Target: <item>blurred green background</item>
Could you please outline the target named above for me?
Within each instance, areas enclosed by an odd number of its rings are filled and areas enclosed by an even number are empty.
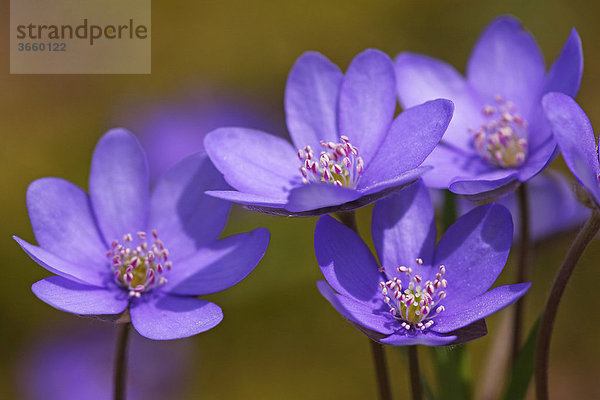
[[[424,53],[446,60],[462,71],[479,33],[498,14],[513,13],[533,32],[548,61],[555,58],[573,25],[582,36],[585,59],[584,77],[578,100],[596,126],[600,126],[600,75],[598,3],[590,0],[480,1],[471,0],[373,1],[267,1],[216,0],[206,1],[152,2],[152,75],[9,75],[8,70],[8,28],[3,29],[6,39],[0,43],[5,68],[0,80],[0,161],[3,171],[0,220],[2,267],[0,285],[0,399],[20,399],[24,373],[17,368],[32,343],[39,343],[52,327],[86,325],[85,320],[58,311],[36,299],[29,286],[49,274],[24,254],[10,236],[15,234],[33,242],[25,204],[26,185],[43,176],[59,176],[86,188],[91,154],[97,140],[119,113],[127,113],[139,101],[159,101],[203,85],[258,100],[277,118],[283,119],[283,92],[287,73],[298,56],[308,50],[319,50],[344,69],[355,54],[371,46],[393,55],[406,50]],[[320,276],[311,242],[316,219],[282,219],[254,213],[235,206],[225,233],[241,232],[260,226],[270,228],[272,240],[264,260],[250,277],[232,289],[209,297],[223,307],[225,319],[217,328],[187,340],[194,345],[196,358],[177,390],[186,399],[375,399],[374,377],[367,340],[320,297],[314,283]],[[567,290],[556,324],[551,356],[551,388],[556,399],[579,398],[600,398],[599,373],[598,317],[600,277],[597,263],[600,247],[597,241],[587,250]],[[529,327],[541,309],[554,274],[574,234],[566,234],[536,247],[535,282],[528,296],[527,318]],[[480,382],[486,355],[502,322],[502,313],[489,318],[490,335],[470,344],[469,363],[476,383]],[[396,399],[407,397],[408,378],[403,349],[387,348]],[[358,212],[360,231],[368,236],[371,210],[367,208]],[[511,283],[513,255],[501,281]],[[9,15],[8,1],[1,3],[5,23]],[[428,351],[420,349],[426,372]],[[554,167],[565,169],[559,159]]]

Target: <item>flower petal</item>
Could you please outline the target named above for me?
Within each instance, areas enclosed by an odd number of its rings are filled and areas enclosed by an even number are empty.
[[[450,333],[458,337],[455,341],[450,344],[455,345],[464,343],[485,336],[487,333],[487,325],[484,319],[480,319],[468,325],[453,331]]]
[[[222,309],[214,303],[192,297],[155,294],[154,296],[148,295],[144,296],[133,303],[130,309],[131,320],[134,327],[142,336],[156,340],[168,340],[188,337],[208,330],[219,324],[223,317]]]
[[[33,260],[41,266],[51,272],[69,279],[82,283],[102,287],[106,286],[106,282],[111,277],[110,267],[107,262],[105,272],[96,268],[92,268],[87,264],[78,264],[65,260],[58,256],[40,247],[31,244],[13,235],[14,239],[30,257]]]
[[[421,166],[416,168],[392,177],[389,179],[380,181],[365,187],[359,187],[359,191],[364,195],[362,199],[368,198],[372,198],[370,201],[362,203],[365,205],[384,197],[413,183],[426,173],[431,170],[431,166]]]
[[[86,315],[109,315],[118,314],[124,311],[127,307],[129,298],[126,292],[117,289],[116,287],[112,290],[78,283],[68,279],[58,276],[52,276],[39,281],[32,285],[32,291],[39,299],[59,310],[75,314]]]
[[[458,177],[451,182],[448,188],[452,192],[457,194],[468,195],[474,200],[493,198],[499,195],[509,191],[518,185],[518,170],[510,169],[497,169],[484,173],[478,174],[477,176],[469,178]]]
[[[560,92],[570,96],[575,97],[579,89],[583,71],[583,53],[581,40],[575,28],[573,28],[568,38],[563,47],[559,56],[554,62],[546,78],[543,93],[554,92]]]
[[[373,307],[367,305],[354,299],[337,294],[325,281],[318,281],[317,286],[322,296],[329,301],[332,306],[345,318],[354,323],[371,330],[384,334],[391,334],[397,327],[398,322],[392,318],[387,310],[383,307],[379,310],[374,310]]]
[[[495,288],[476,297],[462,303],[454,303],[451,307],[447,306],[445,311],[435,317],[434,323],[430,329],[436,332],[443,333],[448,333],[482,319],[510,305],[526,294],[532,283],[520,283],[518,284],[508,285]]]
[[[256,194],[245,193],[236,191],[206,191],[205,194],[221,199],[226,200],[245,205],[252,205],[268,207],[281,208],[286,204],[287,200],[286,198],[274,198],[266,197]]]
[[[359,150],[359,154],[367,167],[386,135],[394,116],[396,106],[395,79],[394,65],[387,55],[378,50],[368,49],[356,56],[351,63],[343,79],[339,101],[339,133],[348,136],[350,140]]]
[[[547,117],[550,121],[555,139],[560,149],[566,164],[577,179],[596,200],[600,205],[600,190],[598,178],[600,171],[598,156],[594,133],[589,119],[579,105],[570,97],[561,93],[551,93],[543,97],[542,103]]]
[[[338,138],[337,127],[337,108],[341,82],[343,76],[339,68],[320,53],[312,52],[306,52],[298,59],[289,74],[285,92],[285,102],[286,118],[289,131],[296,148],[300,149],[309,144],[318,154],[320,140],[337,142]]]
[[[273,198],[285,197],[290,189],[296,184],[300,184],[301,176],[298,168],[300,164],[296,152],[287,140],[260,131],[243,128],[220,128],[209,133],[206,137],[204,143],[207,153],[218,170],[223,173],[227,182],[238,191]]]
[[[149,177],[146,157],[144,152],[134,135],[123,129],[114,129],[107,132],[100,140],[95,148],[92,160],[89,182],[89,189],[91,201],[97,220],[98,224],[106,242],[121,238],[124,234],[129,233],[133,234],[146,228],[149,202]]]
[[[158,183],[152,195],[148,230],[156,229],[161,239],[169,249],[172,261],[177,262],[217,238],[225,226],[230,207],[230,203],[205,194],[205,190],[212,189],[224,189],[228,187],[219,171],[214,167],[205,153],[198,153],[187,158],[170,169]]]
[[[491,23],[482,34],[474,48],[467,66],[467,75],[469,83],[483,96],[482,100],[491,104],[494,100],[494,96],[499,95],[515,104],[522,115],[528,116],[534,105],[538,100],[545,73],[545,65],[543,57],[532,35],[524,29],[519,21],[510,16],[498,17]]]
[[[468,129],[479,127],[484,121],[482,110],[483,105],[478,100],[477,95],[462,76],[450,65],[442,61],[423,55],[405,52],[399,55],[395,61],[397,86],[400,102],[403,108],[412,107],[433,99],[442,98],[451,100],[454,104],[455,108],[452,120],[442,140],[464,150],[471,150],[473,136]]]
[[[443,304],[449,309],[455,305],[464,303],[486,291],[493,284],[505,265],[510,249],[513,233],[512,219],[508,210],[503,206],[494,203],[481,206],[463,216],[449,228],[439,242],[435,251],[434,266],[445,265],[446,269],[445,279],[449,282],[446,290],[447,296]]]
[[[519,169],[519,174],[518,179],[522,182],[526,182],[543,170],[552,162],[558,153],[556,151],[557,145],[553,140],[549,140],[544,144],[539,146],[528,155],[524,164]]]
[[[378,299],[379,289],[379,282],[384,278],[378,270],[378,266],[368,247],[354,231],[329,216],[319,218],[315,230],[314,243],[317,260],[323,274],[328,283],[340,294],[351,297],[360,302],[382,302]]]
[[[420,167],[395,177],[388,181],[380,182],[371,187],[364,188],[360,191],[358,199],[339,204],[344,199],[349,189],[341,188],[340,194],[337,194],[338,189],[314,189],[315,192],[319,192],[319,196],[323,195],[322,199],[331,199],[332,205],[304,211],[290,211],[277,204],[270,204],[265,201],[261,206],[258,201],[245,203],[241,201],[248,209],[272,215],[276,215],[290,217],[303,217],[318,216],[343,211],[351,211],[365,206],[389,195],[416,181],[425,172],[431,168],[427,167]],[[307,196],[307,201],[313,204],[315,200],[309,197],[308,195],[311,190],[307,189],[301,194]],[[225,198],[233,198],[229,194],[238,192],[229,192]],[[306,207],[311,206],[308,203]],[[219,196],[223,197],[220,193]]]
[[[453,342],[457,339],[457,336],[451,335],[444,336],[437,333],[429,331],[423,332],[407,332],[404,330],[398,330],[397,332],[385,338],[379,340],[381,343],[390,345],[399,346],[424,345],[427,346],[442,346],[447,345]]]
[[[251,232],[236,235],[215,242],[201,249],[187,258],[176,263],[168,276],[168,281],[163,290],[171,293],[183,295],[199,295],[219,292],[236,284],[245,278],[258,264],[267,250],[270,235],[268,229],[260,228]]]
[[[76,264],[85,264],[92,268],[106,270],[108,262],[105,253],[108,247],[104,242],[98,229],[88,195],[83,190],[69,182],[58,178],[43,178],[35,181],[29,185],[27,192],[27,206],[34,234],[39,245],[46,250],[57,255],[64,259]]]
[[[420,166],[437,145],[449,124],[452,117],[453,103],[444,99],[438,99],[407,109],[394,120],[389,131],[371,162],[367,165],[359,183],[359,188],[365,186],[371,186],[379,182],[388,180]]]
[[[440,189],[447,189],[452,181],[458,178],[464,179],[477,176],[491,170],[490,166],[478,155],[474,153],[464,151],[453,146],[447,145],[443,140],[431,153],[423,163],[423,165],[433,167],[433,171],[424,174],[423,179],[428,187]]]
[[[361,193],[353,189],[337,186],[332,184],[320,183],[313,183],[309,184],[304,184],[293,189],[289,192],[288,202],[284,208],[293,212],[300,212],[318,209],[326,207],[340,205],[357,199],[361,197]]]
[[[402,265],[414,265],[416,259],[421,257],[426,265],[432,265],[436,231],[433,208],[428,190],[421,180],[404,189],[376,203],[373,210],[371,232],[380,262],[389,277],[400,276],[395,269]]]

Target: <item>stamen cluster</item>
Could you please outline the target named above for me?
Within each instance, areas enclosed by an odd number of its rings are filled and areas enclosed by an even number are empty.
[[[313,182],[324,182],[355,189],[364,169],[363,159],[358,154],[358,148],[352,145],[347,136],[341,135],[339,143],[321,141],[320,144],[327,151],[321,151],[318,158],[315,158],[314,152],[310,146],[298,150],[298,157],[302,163],[299,168],[302,175],[302,181],[306,184]]]
[[[515,106],[511,101],[506,101],[500,96],[495,96],[496,106],[485,106],[482,112],[489,120],[489,122],[481,126],[479,130],[474,133],[474,146],[481,157],[493,166],[503,168],[508,168],[521,166],[525,160],[528,152],[527,131],[526,133],[527,123],[517,111]]]
[[[445,266],[441,265],[434,281],[429,280],[423,283],[421,275],[412,275],[413,271],[411,267],[401,266],[397,268],[398,272],[406,275],[408,284],[403,291],[402,280],[396,277],[386,282],[380,282],[380,286],[384,301],[390,308],[390,313],[397,319],[402,322],[401,326],[407,330],[414,328],[422,331],[430,327],[434,324],[433,318],[445,310],[444,306],[439,304],[446,296],[447,281],[442,277],[445,273]],[[421,266],[423,263],[422,259],[416,259],[417,265]]]
[[[134,237],[129,233],[123,236],[123,245],[117,239],[112,242],[111,249],[107,251],[107,256],[111,261],[111,267],[114,273],[115,282],[119,285],[129,290],[130,297],[140,297],[141,293],[146,292],[165,283],[168,280],[162,275],[167,271],[172,269],[172,262],[168,260],[169,253],[162,242],[159,238],[156,230],[152,230],[152,235],[153,241],[150,246],[146,240],[147,236],[146,232],[137,232],[136,244],[134,244]]]

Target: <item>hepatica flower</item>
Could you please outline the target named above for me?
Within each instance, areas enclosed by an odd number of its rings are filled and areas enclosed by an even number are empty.
[[[290,216],[307,216],[354,209],[374,201],[416,180],[426,169],[419,166],[440,140],[452,116],[453,105],[450,101],[439,99],[408,109],[394,119],[396,104],[394,67],[390,59],[384,54],[375,50],[367,50],[354,58],[345,74],[319,53],[307,53],[299,58],[288,77],[285,96],[285,104],[287,124],[293,143],[260,131],[242,128],[223,128],[209,133],[205,140],[205,147],[213,163],[224,174],[226,181],[237,191],[211,191],[211,195],[244,204],[249,208],[268,213]]]
[[[545,113],[552,127],[553,133],[565,161],[571,172],[590,195],[591,205],[600,210],[600,166],[598,156],[598,149],[590,120],[582,109],[572,98],[561,93],[550,93],[543,98],[543,105]]]
[[[402,52],[396,59],[397,84],[400,102],[404,108],[438,97],[451,99],[455,105],[454,117],[442,141],[423,164],[434,166],[435,170],[423,176],[427,185],[436,188],[449,188],[452,192],[483,198],[506,192],[540,172],[554,159],[556,144],[541,109],[541,98],[545,93],[556,91],[575,96],[579,87],[583,66],[582,48],[578,33],[573,29],[560,54],[546,74],[543,57],[533,37],[513,17],[505,16],[494,20],[482,34],[474,48],[468,63],[465,77],[461,76],[454,68],[444,62],[422,55]]]
[[[315,249],[318,262],[326,280],[318,282],[319,291],[341,314],[370,337],[384,344],[399,345],[429,345],[434,346],[460,343],[484,335],[486,331],[484,318],[516,301],[528,291],[530,283],[502,286],[489,290],[505,265],[512,239],[512,225],[510,213],[502,205],[490,204],[479,207],[465,215],[452,225],[435,247],[436,232],[433,209],[426,186],[420,181],[398,193],[377,202],[373,210],[372,233],[381,268],[366,245],[355,232],[328,216],[321,218],[317,223],[315,235]]]
[[[158,182],[150,197],[148,185],[148,168],[145,154],[133,134],[117,128],[104,135],[94,151],[89,182],[89,195],[75,185],[58,178],[44,178],[33,182],[27,190],[27,204],[32,227],[39,246],[33,245],[17,237],[14,238],[34,261],[57,275],[39,281],[32,286],[33,293],[43,301],[60,310],[80,315],[116,315],[128,310],[134,328],[143,336],[159,340],[187,337],[210,329],[222,321],[222,311],[218,306],[195,296],[221,291],[239,282],[257,265],[266,250],[270,234],[264,228],[216,241],[226,222],[230,204],[203,194],[206,189],[227,187],[204,153],[191,156],[175,166]]]
[[[152,162],[149,166],[151,182],[155,182],[171,167],[188,156],[204,150],[203,141],[206,134],[214,129],[225,126],[245,126],[253,128],[282,131],[279,121],[275,121],[273,116],[264,112],[265,106],[259,100],[230,93],[223,95],[223,90],[216,91],[205,87],[194,87],[187,90],[191,93],[178,93],[170,98],[145,102],[135,98],[135,104],[119,105],[117,115],[112,118],[113,126],[126,126],[136,134]]]
[[[541,241],[561,232],[579,227],[589,218],[590,210],[579,202],[574,193],[571,181],[558,171],[547,170],[528,181],[528,194],[530,231],[531,239],[535,241]],[[519,239],[520,231],[519,227],[521,222],[520,211],[517,197],[515,192],[511,192],[495,200],[496,203],[504,205],[511,213],[515,227],[514,232],[514,240]],[[464,196],[459,196],[457,203],[458,211],[460,215],[464,214],[476,207],[477,203],[469,200]]]

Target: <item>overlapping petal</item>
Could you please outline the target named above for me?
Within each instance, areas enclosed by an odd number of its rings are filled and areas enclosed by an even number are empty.
[[[362,302],[374,301],[379,292],[378,285],[382,278],[375,260],[369,249],[356,233],[347,227],[328,216],[323,216],[316,224],[314,242],[317,261],[328,283],[340,294],[351,297]]]
[[[150,210],[150,218],[148,230],[156,229],[162,239],[168,246],[174,262],[180,260],[216,239],[225,226],[230,207],[230,203],[203,193],[208,189],[218,190],[228,188],[220,172],[215,169],[206,154],[199,153],[189,157],[172,168],[159,181],[152,195]]]
[[[538,98],[538,94],[542,88],[545,71],[545,63],[539,48],[531,34],[523,28],[521,23],[513,17],[506,16],[498,18],[490,24],[482,34],[474,48],[467,66],[467,75],[470,85],[483,96],[482,100],[487,103],[492,103],[495,95],[500,95],[511,100],[524,115],[528,116]]]
[[[327,184],[317,183],[312,183],[296,187],[290,191],[287,204],[285,206],[286,210],[293,212],[301,212],[307,210],[314,210],[339,205],[353,201],[361,197],[361,193],[354,189]]]
[[[337,142],[339,136],[337,122],[338,99],[343,75],[337,66],[320,53],[312,52],[307,52],[297,60],[288,77],[285,94],[285,106],[287,125],[293,142],[299,150],[309,144],[313,149],[318,149],[320,140]]]
[[[387,135],[372,160],[367,166],[360,182],[360,187],[367,186],[392,179],[397,176],[420,166],[437,145],[442,137],[452,118],[454,106],[449,100],[438,99],[407,109],[394,120]]]
[[[33,245],[15,236],[14,237],[15,240],[28,255],[33,260],[41,266],[51,272],[61,276],[78,282],[101,287],[105,286],[108,276],[105,271],[100,270],[89,265],[70,262],[38,246]],[[106,268],[108,272],[109,267],[107,262]]]
[[[352,298],[337,294],[326,281],[318,281],[317,286],[322,296],[329,301],[332,306],[343,316],[350,321],[371,330],[384,334],[391,334],[395,328],[396,322],[390,315],[388,311],[383,306],[380,310],[375,310],[374,308]],[[381,302],[382,307],[384,302]]]
[[[142,231],[146,228],[148,215],[149,195],[149,176],[147,162],[144,152],[134,135],[123,129],[113,129],[105,134],[100,140],[95,148],[92,160],[89,182],[89,189],[91,201],[97,220],[98,225],[106,242],[121,238],[124,234]]]
[[[423,55],[405,52],[399,55],[395,61],[398,93],[401,105],[405,108],[412,107],[433,99],[440,98],[449,99],[454,103],[455,111],[447,131],[444,136],[444,141],[464,150],[471,150],[472,135],[467,129],[479,126],[483,121],[481,110],[483,105],[478,99],[476,92],[470,87],[465,79],[450,65],[439,60]]]
[[[381,264],[385,269],[388,276],[398,276],[396,268],[402,265],[412,265],[417,258],[421,258],[425,265],[430,265],[433,260],[434,245],[436,238],[436,230],[433,209],[428,190],[421,180],[399,192],[376,203],[373,210],[371,231],[376,250]]]
[[[301,174],[298,170],[299,163],[295,150],[287,140],[255,130],[243,128],[220,128],[210,133],[206,136],[204,144],[207,152],[214,164],[224,176],[228,183],[239,191],[271,198],[287,197],[288,191],[296,184],[300,183]]]
[[[479,207],[463,216],[449,228],[439,242],[435,250],[434,265],[445,265],[446,269],[445,278],[448,282],[447,297],[444,301],[447,308],[464,303],[488,290],[499,275],[506,263],[512,241],[513,229],[511,215],[505,207],[493,203]]]
[[[58,178],[44,178],[34,181],[29,187],[27,193],[27,206],[33,231],[40,247],[73,263],[85,264],[91,269],[103,270],[108,267],[105,253],[108,247],[105,243],[98,229],[88,195],[83,190],[69,182]]]
[[[170,274],[164,290],[173,294],[188,295],[200,295],[218,292],[226,289],[236,284],[246,277],[256,266],[260,261],[265,253],[269,242],[269,231],[262,227],[251,232],[240,234],[222,239],[204,247],[195,253],[180,261],[176,264]]]
[[[110,288],[105,288],[78,283],[60,276],[52,276],[39,281],[32,285],[32,290],[37,297],[53,307],[66,312],[83,315],[102,315],[119,314],[125,310],[129,302],[128,294],[114,287]]]
[[[344,76],[340,91],[339,104],[339,134],[348,136],[353,143],[359,148],[360,154],[367,167],[374,156],[387,133],[394,116],[396,106],[395,75],[393,63],[386,54],[374,49],[369,49],[359,54],[353,59]]]
[[[563,47],[559,56],[554,62],[547,75],[544,87],[542,93],[555,92],[560,92],[573,97],[576,95],[579,89],[583,71],[583,53],[581,40],[576,29],[574,27]]]
[[[473,322],[480,320],[504,308],[513,303],[523,296],[529,289],[532,283],[520,283],[498,287],[484,293],[468,301],[461,304],[455,303],[451,306],[447,306],[445,311],[436,317],[435,322],[431,329],[436,332],[443,333],[450,333]]]

